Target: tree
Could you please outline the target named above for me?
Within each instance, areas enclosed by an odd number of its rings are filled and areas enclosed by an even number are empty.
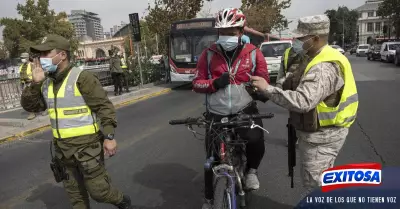
[[[214,17],[214,14],[210,11],[212,10],[211,3],[212,2],[207,2],[209,3],[204,4],[202,9],[197,15],[197,17],[201,18],[205,18]]]
[[[263,33],[269,33],[273,29],[283,30],[283,29],[287,28],[287,22],[284,16],[281,14],[282,10],[289,8],[291,4],[291,0],[242,0],[242,4],[241,8],[246,15],[247,21],[248,26]]]
[[[194,18],[201,9],[203,5],[204,0],[182,0],[178,1],[174,0],[154,0],[154,7],[148,6],[149,13],[145,19],[148,25],[149,30],[154,34],[156,34],[160,37],[165,37],[168,33],[171,23],[178,20],[182,20]],[[162,40],[160,43],[159,49],[161,53],[166,52],[166,45]]]
[[[357,30],[357,22],[359,14],[356,10],[349,10],[347,7],[343,6],[335,10],[333,9],[325,11],[325,14],[329,17],[330,21],[330,26],[329,43],[336,42],[342,44],[343,34],[344,32],[344,44],[350,44],[356,41],[355,35]]]
[[[8,52],[6,48],[5,47],[4,43],[1,41],[0,42],[0,60],[3,60],[8,58]]]
[[[384,0],[379,6],[377,13],[377,15],[383,18],[389,18],[391,22],[395,29],[396,38],[399,38],[400,36],[400,0]]]
[[[30,45],[38,44],[45,35],[51,33],[60,35],[70,40],[71,40],[72,51],[76,50],[78,46],[78,41],[73,38],[74,32],[73,26],[67,21],[67,14],[63,12],[56,14],[54,10],[49,10],[49,0],[26,0],[25,5],[18,3],[17,8],[18,14],[22,16],[22,19],[12,18],[0,18],[0,25],[5,27],[3,33],[4,44],[10,53],[10,57],[18,57],[21,52],[28,52]]]

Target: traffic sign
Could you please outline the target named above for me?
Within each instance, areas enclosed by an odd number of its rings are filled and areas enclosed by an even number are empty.
[[[138,13],[131,13],[133,14],[129,14],[129,18],[132,29],[132,34],[134,43],[135,42],[140,42],[141,40],[141,35],[140,26],[139,17]]]

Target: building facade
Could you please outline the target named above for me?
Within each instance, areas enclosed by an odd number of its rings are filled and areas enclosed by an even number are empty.
[[[72,10],[70,15],[68,15],[68,19],[69,21],[73,26],[75,30],[76,37],[77,37],[82,40],[82,37],[90,37],[94,40],[100,40],[104,39],[103,28],[101,24],[101,20],[96,13],[90,12],[83,10]]]
[[[361,6],[356,9],[359,13],[359,18],[357,24],[357,30],[359,33],[359,44],[367,44],[369,40],[377,38],[384,38],[383,27],[385,25],[390,26],[390,19],[383,19],[377,15],[377,11],[379,7],[379,4],[383,2],[383,0],[368,0],[365,4]],[[390,31],[394,31],[393,27]],[[386,37],[389,35],[387,33]]]
[[[115,32],[116,33],[122,28],[128,24],[126,23],[122,21],[121,20],[121,25],[114,25],[111,29],[110,27],[110,32],[111,36],[114,36]]]

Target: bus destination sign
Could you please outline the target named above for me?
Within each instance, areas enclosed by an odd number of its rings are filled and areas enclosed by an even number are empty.
[[[176,29],[180,30],[181,29],[194,29],[205,28],[209,28],[213,27],[213,23],[212,21],[208,21],[206,22],[198,22],[184,23],[176,24]]]

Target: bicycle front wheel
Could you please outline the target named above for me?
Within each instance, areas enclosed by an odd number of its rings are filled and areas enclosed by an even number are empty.
[[[229,182],[227,177],[219,177],[215,185],[214,192],[214,205],[213,209],[232,209],[232,199],[228,189],[229,188],[228,184]]]

